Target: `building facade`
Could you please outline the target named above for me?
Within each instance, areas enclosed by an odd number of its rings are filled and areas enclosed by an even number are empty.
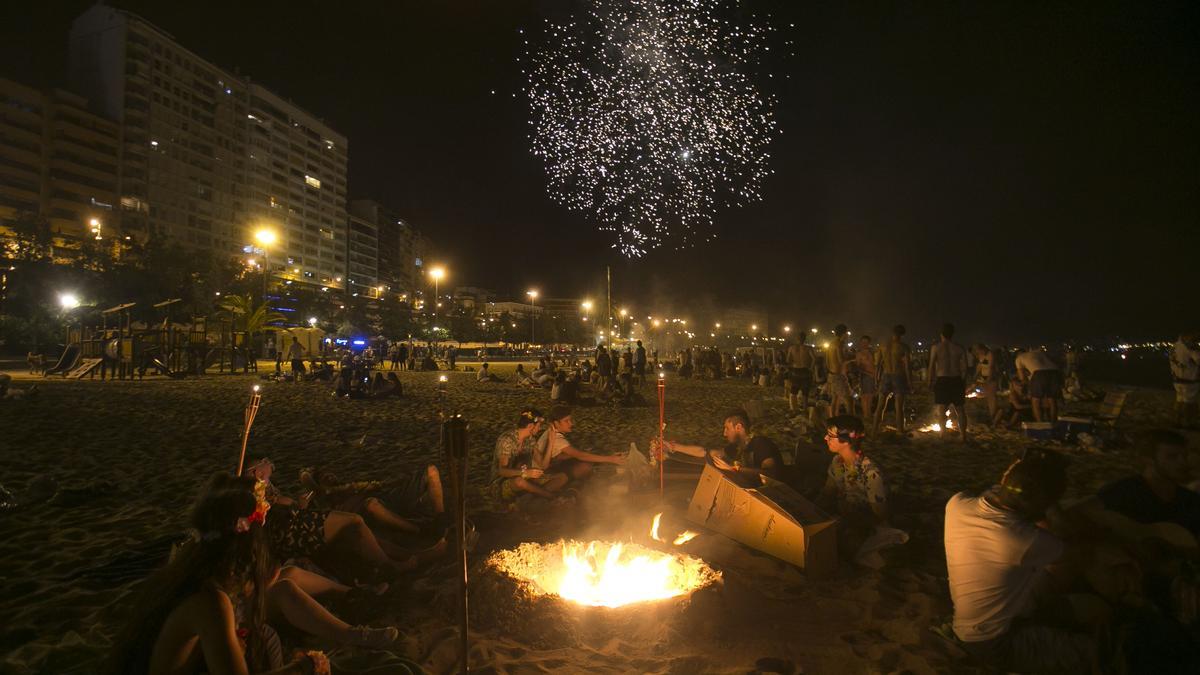
[[[98,113],[119,122],[123,131],[119,151],[119,217],[124,232],[142,238],[161,237],[218,255],[243,256],[256,245],[254,232],[269,227],[277,238],[265,251],[275,278],[340,288],[346,257],[346,139],[297,106],[245,78],[214,65],[176,42],[171,35],[131,13],[97,3],[75,19],[70,33],[70,79],[73,89],[85,95]]]
[[[84,98],[58,89],[43,92],[6,79],[0,79],[0,223],[11,223],[20,218],[38,218],[49,225],[57,248],[86,239],[103,239],[116,237],[120,231],[114,208],[117,203],[119,126],[114,122],[89,112]]]

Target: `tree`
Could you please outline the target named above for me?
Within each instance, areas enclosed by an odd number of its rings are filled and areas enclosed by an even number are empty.
[[[252,295],[233,295],[224,297],[220,305],[228,317],[233,319],[235,327],[240,323],[243,330],[252,335],[263,332],[269,324],[284,321],[286,317],[280,313],[269,309],[265,303],[256,305]]]

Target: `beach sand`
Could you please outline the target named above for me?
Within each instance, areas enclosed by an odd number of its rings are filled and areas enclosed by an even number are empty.
[[[581,609],[552,598],[531,598],[480,566],[490,552],[523,542],[596,537],[650,544],[647,533],[652,515],[663,510],[665,531],[683,530],[689,487],[675,486],[664,504],[651,494],[615,495],[598,482],[568,514],[494,514],[484,498],[494,439],[511,426],[521,405],[550,409],[547,392],[476,382],[473,372],[450,372],[443,408],[464,414],[470,424],[470,504],[481,538],[470,558],[478,584],[472,588],[472,668],[480,672],[710,673],[767,671],[819,673],[974,672],[957,647],[930,631],[950,615],[942,539],[943,504],[955,491],[986,489],[1026,443],[1017,433],[983,433],[966,447],[951,437],[880,435],[866,445],[891,484],[895,526],[910,532],[911,541],[886,552],[887,565],[878,572],[845,565],[830,579],[809,580],[802,571],[708,531],[681,548],[721,570],[724,582],[683,600],[635,610]],[[33,400],[0,401],[0,481],[18,504],[0,511],[0,673],[94,673],[121,623],[130,594],[151,569],[162,562],[201,484],[212,472],[236,467],[242,416],[255,376],[211,376],[200,379],[102,382],[47,380]],[[345,477],[383,478],[440,460],[437,373],[401,373],[406,398],[374,402],[339,400],[322,384],[263,383],[263,402],[252,433],[250,456],[268,456],[277,464],[276,483],[286,492],[297,492],[300,467],[325,463]],[[766,415],[757,429],[816,465],[826,463],[826,451],[797,435],[780,388],[763,389],[743,380],[689,381],[668,377],[668,437],[718,448],[724,412],[763,399]],[[453,569],[446,563],[424,571],[380,600],[374,623],[395,621],[406,633],[393,651],[438,673],[453,669],[456,647]],[[603,452],[622,452],[634,441],[644,451],[657,423],[657,407],[621,408],[604,405],[576,410],[575,445]],[[1096,453],[1068,448],[1073,457],[1070,493],[1079,497],[1132,470],[1135,464],[1128,447]],[[1126,406],[1123,430],[1168,422],[1170,392],[1137,390]],[[333,655],[336,672],[387,672],[389,654],[341,649]],[[653,401],[653,385],[641,389]]]

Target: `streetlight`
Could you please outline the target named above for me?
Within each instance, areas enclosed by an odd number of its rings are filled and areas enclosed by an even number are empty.
[[[274,230],[267,228],[263,228],[258,230],[254,233],[254,237],[262,250],[263,286],[263,290],[262,294],[264,307],[267,301],[269,273],[268,256],[268,248],[276,243],[278,236]]]
[[[536,310],[536,300],[538,296],[538,290],[532,289],[527,292],[527,296],[531,297],[531,302],[534,310],[531,314],[531,346],[535,341],[535,337],[536,319],[537,315]]]
[[[315,317],[311,317],[307,320],[310,326],[315,328],[319,320]]]
[[[73,293],[65,292],[67,293],[60,293],[58,297],[60,306],[64,310],[68,311],[79,307],[81,303],[77,296]]]
[[[784,332],[786,333],[790,333],[791,329],[790,325],[785,325],[783,328]]]
[[[98,241],[102,239],[102,222],[97,218],[92,217],[89,221],[90,230],[96,240]]]
[[[446,272],[444,267],[440,266],[435,266],[429,270],[429,275],[434,281],[435,288],[434,309],[434,315],[437,316],[437,309],[439,305],[438,298],[439,281],[444,277]]]
[[[628,313],[625,308],[621,308],[618,313],[620,317],[618,329],[619,333],[624,334],[624,320]]]
[[[820,331],[817,330],[819,329],[815,327],[811,329],[811,333],[815,335],[816,334]]]

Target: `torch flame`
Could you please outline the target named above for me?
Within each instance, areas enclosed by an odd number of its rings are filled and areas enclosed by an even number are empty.
[[[677,536],[673,543],[677,546],[681,545],[693,539],[698,536],[698,534],[689,530],[686,530]]]
[[[661,512],[654,516],[650,532],[651,538],[656,541],[665,542],[664,538],[661,538],[658,531],[662,515]]]

